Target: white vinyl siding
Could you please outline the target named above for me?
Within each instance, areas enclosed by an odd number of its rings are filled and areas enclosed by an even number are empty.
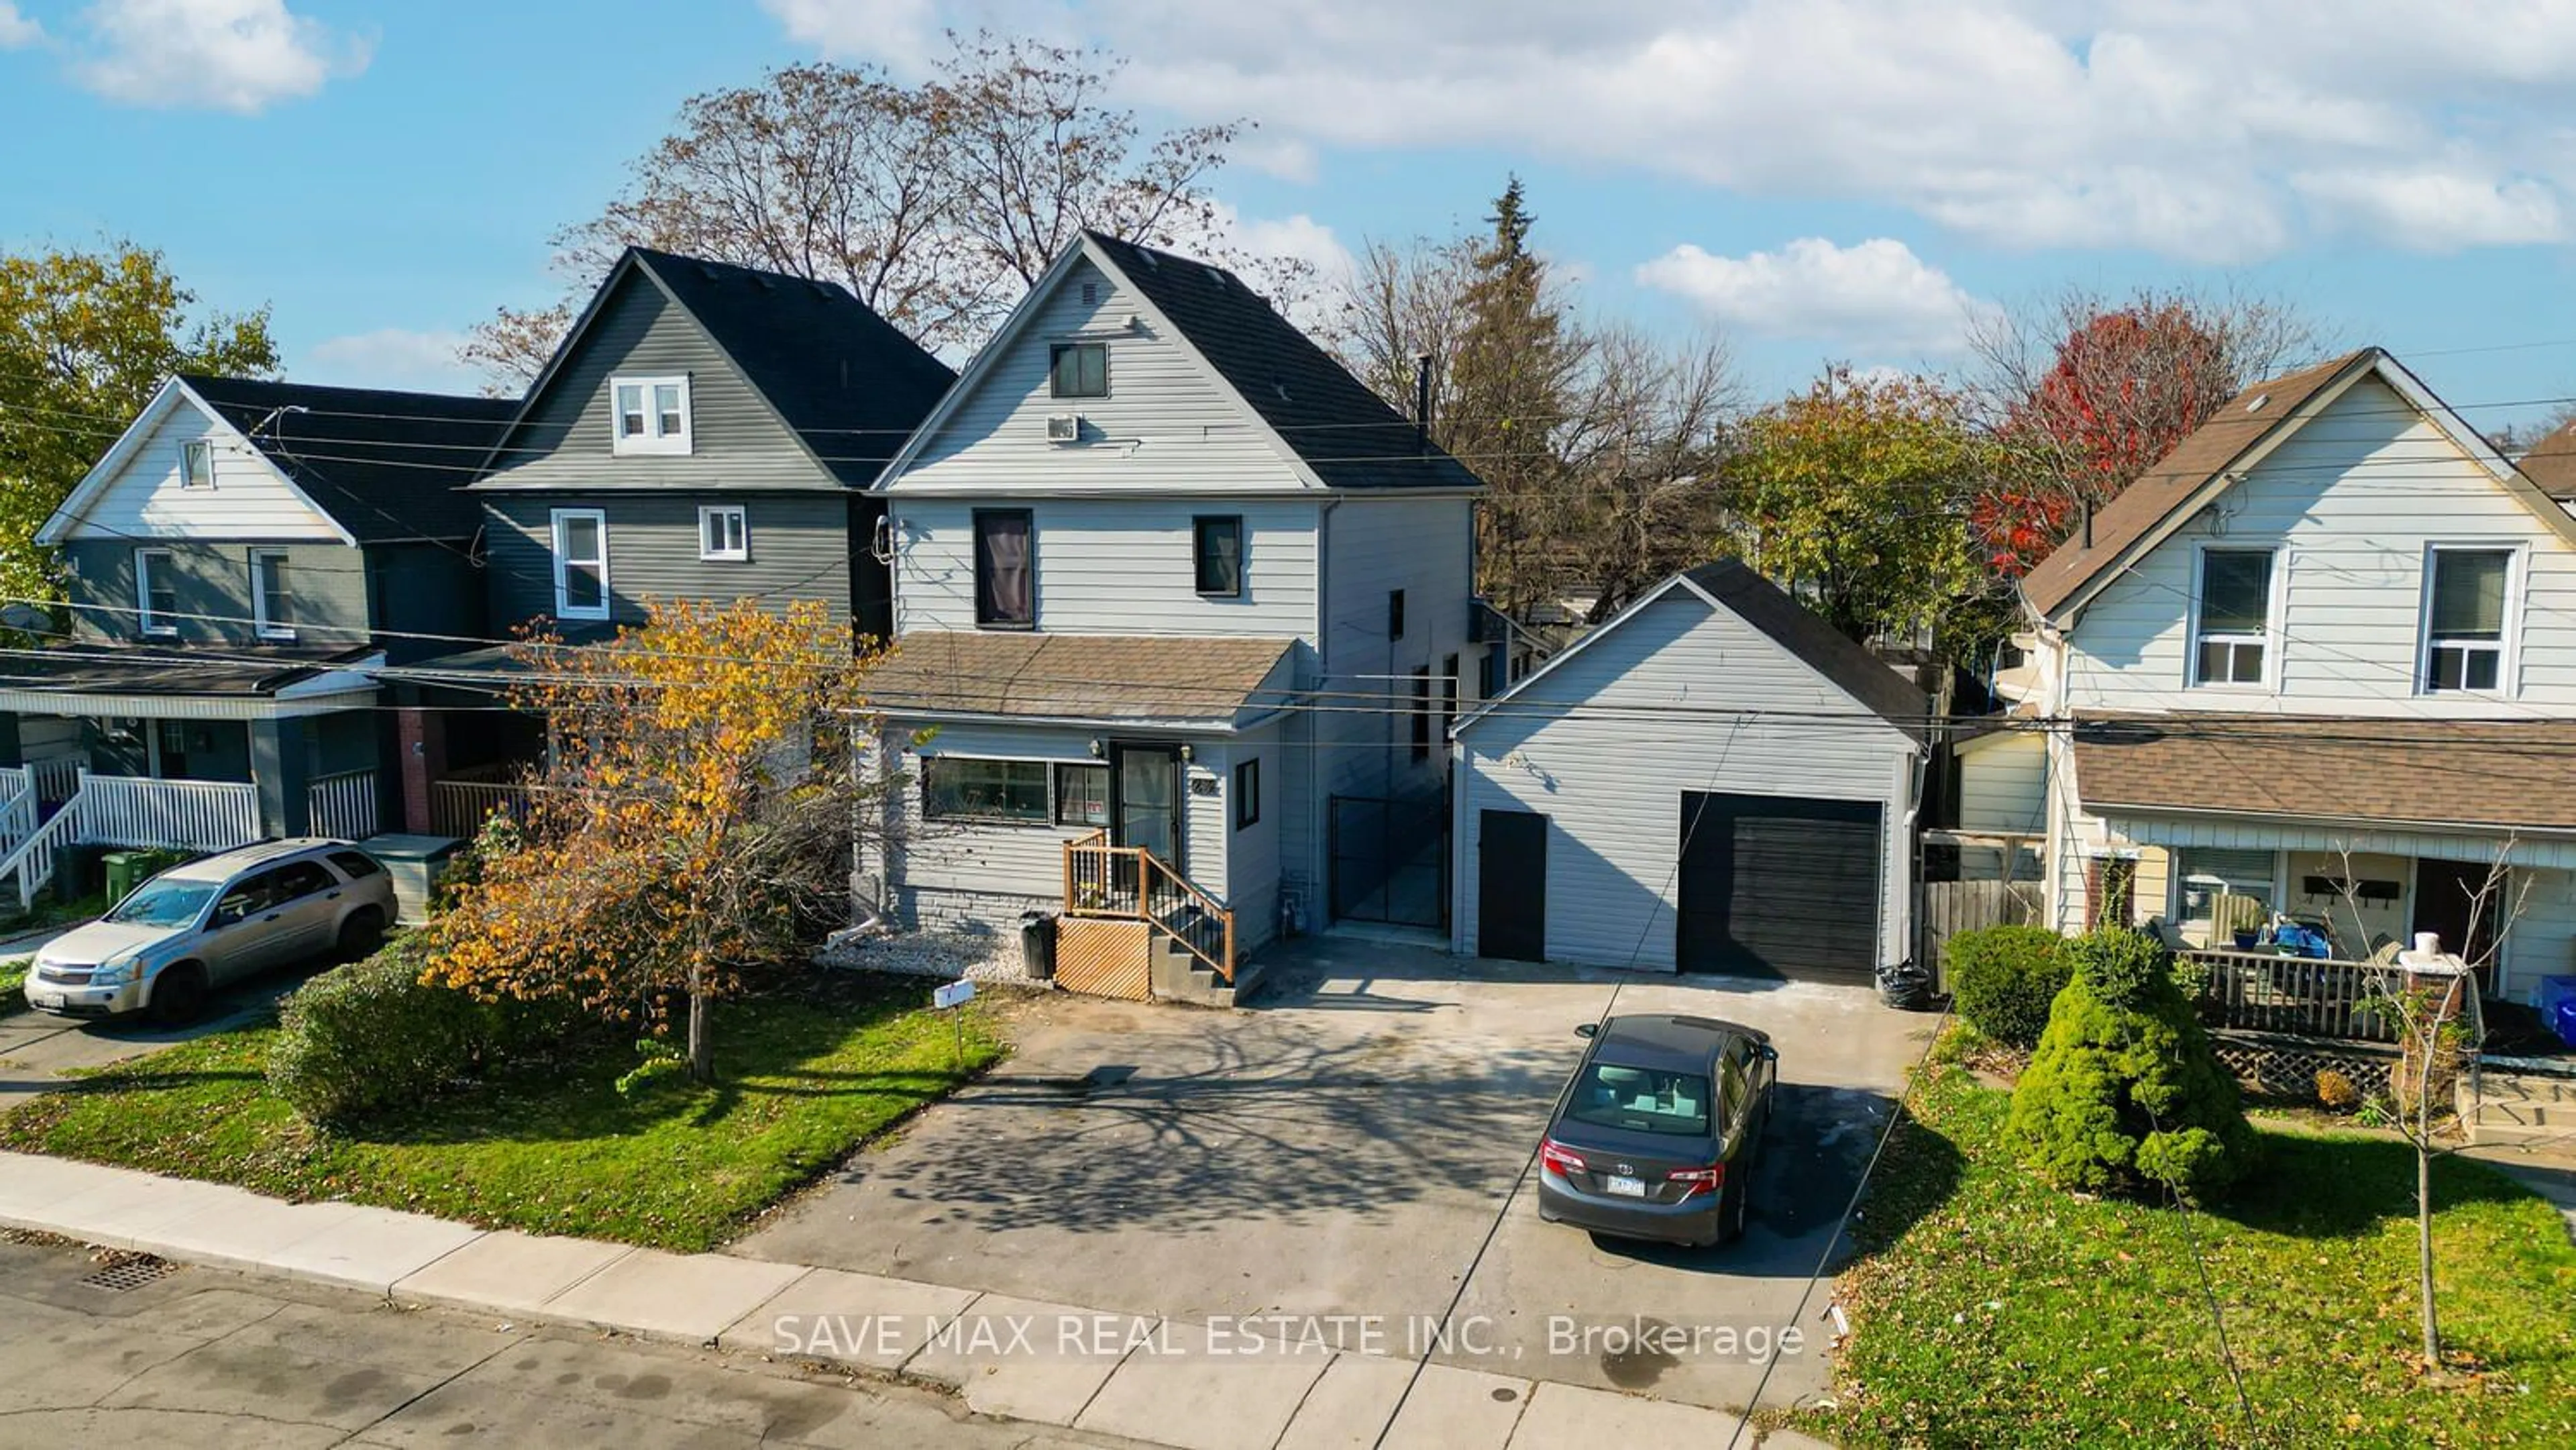
[[[1460,952],[1477,951],[1479,867],[1476,836],[1483,810],[1529,810],[1549,817],[1545,914],[1548,956],[1555,960],[1671,971],[1675,964],[1676,874],[1681,798],[1688,791],[1881,802],[1885,848],[1880,909],[1881,951],[1890,962],[1911,954],[1911,840],[1907,829],[1915,746],[1900,730],[1862,720],[1826,730],[1785,717],[1865,714],[1863,707],[1767,635],[1678,588],[1621,623],[1526,690],[1527,713],[1508,708],[1460,727],[1453,931]],[[1744,720],[1675,718],[1649,726],[1597,712],[1568,715],[1568,706],[1644,707],[1707,706],[1714,681],[1730,707],[1764,713]]]
[[[2189,635],[2197,553],[2203,547],[2269,547],[2278,550],[2272,693],[2258,708],[2283,712],[2396,716],[2421,714],[2427,567],[2434,544],[2522,550],[2506,628],[2521,644],[2509,653],[2498,692],[2439,692],[2442,714],[2459,718],[2523,718],[2537,707],[2576,708],[2576,549],[2384,384],[2367,378],[2257,464],[2213,505],[2110,582],[2075,621],[2067,667],[2068,703],[2076,712],[2249,709],[2247,692],[2189,688]]]
[[[898,496],[940,492],[997,492],[1020,496],[1057,492],[1282,490],[1310,488],[1296,467],[1183,341],[1149,324],[1130,325],[1141,313],[1137,302],[1086,261],[1075,264],[953,412],[888,490]],[[1083,341],[1106,344],[1109,396],[1060,398],[1053,390],[1053,349]],[[1048,418],[1069,413],[1082,418],[1081,442],[1049,443]],[[1086,283],[1096,300],[1083,302]]]
[[[2045,741],[2038,731],[2021,730],[1979,741],[1958,751],[1959,829],[1966,833],[2039,837],[2045,830],[2046,762]]]
[[[266,458],[242,443],[174,389],[161,416],[135,441],[117,474],[61,533],[65,540],[105,539],[132,543],[136,538],[252,542],[345,542],[339,527],[292,487]],[[183,459],[189,444],[202,445],[214,486],[186,487]]]
[[[1385,700],[1385,713],[1326,716],[1318,720],[1319,737],[1344,742],[1319,752],[1328,794],[1402,796],[1438,789],[1443,766],[1442,750],[1423,760],[1413,754],[1413,676],[1417,670],[1439,674],[1452,654],[1462,657],[1461,673],[1469,672],[1473,541],[1472,504],[1462,499],[1371,498],[1345,497],[1327,516],[1326,614],[1322,689],[1351,704],[1371,695]],[[1403,635],[1391,638],[1392,595],[1403,592]]]

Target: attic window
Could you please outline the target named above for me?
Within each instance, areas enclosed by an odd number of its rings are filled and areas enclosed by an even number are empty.
[[[689,455],[692,451],[690,378],[683,375],[670,377],[617,377],[611,383],[613,453],[620,455]]]
[[[215,487],[213,460],[213,444],[211,440],[199,439],[183,442],[181,450],[182,461],[181,487],[193,490],[210,490]]]
[[[1109,396],[1107,346],[1104,342],[1054,344],[1050,349],[1051,395],[1058,398],[1101,398]]]
[[[2247,403],[2245,411],[2249,414],[2259,412],[2267,405],[2270,400],[2268,392],[2257,395]]]

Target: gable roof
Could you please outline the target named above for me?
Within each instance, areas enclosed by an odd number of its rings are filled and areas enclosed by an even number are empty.
[[[2538,487],[2554,499],[2565,501],[2576,500],[2576,421],[2572,421],[2539,440],[2516,460],[2517,466]]]
[[[1668,578],[1504,692],[1482,703],[1460,720],[1452,731],[1458,734],[1495,709],[1524,695],[1551,673],[1679,588],[1691,592],[1711,607],[1734,615],[1808,666],[1844,694],[1915,741],[1928,736],[1931,703],[1927,696],[1864,646],[1850,639],[1740,560],[1724,558]]]
[[[1233,273],[1210,263],[1086,230],[1061,253],[887,468],[889,475],[907,466],[1016,343],[1077,262],[1086,258],[1138,299],[1144,313],[1175,337],[1256,420],[1269,439],[1318,488],[1366,490],[1405,489],[1482,490],[1484,482],[1453,456],[1423,440],[1419,431]]]
[[[179,380],[359,542],[471,537],[481,525],[480,505],[459,490],[477,474],[482,459],[516,409],[516,400],[188,375]]]
[[[2236,481],[2235,475],[2295,433],[2363,377],[2375,375],[2545,522],[2576,546],[2576,520],[2541,491],[2526,472],[2508,461],[2384,349],[2373,346],[2246,388],[2093,517],[2089,544],[2080,536],[2063,545],[2022,580],[2022,596],[2043,617],[2082,602]]]
[[[955,373],[840,284],[631,246],[611,269],[520,406],[494,454],[516,434],[582,347],[609,299],[631,275],[654,285],[671,305],[694,322],[817,463],[845,486],[867,487],[954,382]]]

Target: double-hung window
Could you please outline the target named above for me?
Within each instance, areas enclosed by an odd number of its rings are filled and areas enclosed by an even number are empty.
[[[1054,344],[1050,350],[1051,374],[1051,395],[1057,398],[1105,398],[1108,394],[1107,344],[1099,342]]]
[[[1237,830],[1247,829],[1259,822],[1261,814],[1261,795],[1260,758],[1252,757],[1238,762],[1234,769],[1234,823]]]
[[[579,620],[604,620],[610,617],[608,540],[603,510],[591,509],[554,509],[551,514],[556,618]]]
[[[1069,763],[1056,765],[1054,820],[1059,825],[1086,826],[1106,826],[1109,822],[1109,770],[1105,763]]]
[[[2437,546],[2430,553],[2423,672],[2425,691],[2499,691],[2503,686],[2514,555],[2511,549]]]
[[[976,622],[980,626],[994,628],[1033,628],[1035,585],[1032,512],[1024,509],[974,510],[973,515]]]
[[[215,486],[213,442],[210,438],[184,441],[181,446],[181,487],[190,490],[212,490]]]
[[[283,550],[253,550],[250,557],[256,629],[261,639],[290,640],[296,638],[294,601],[289,574],[289,555]]]
[[[2254,548],[2211,548],[2201,551],[2199,586],[2195,601],[2195,629],[2192,682],[2197,685],[2260,685],[2269,680],[2274,632],[2271,617],[2275,561],[2273,550]]]
[[[170,637],[178,634],[178,603],[173,555],[169,551],[146,549],[135,552],[135,565],[139,633],[150,636]]]
[[[1049,819],[1049,764],[1042,761],[1001,760],[938,756],[923,761],[923,805],[925,817],[936,819],[968,819],[1045,824]]]
[[[662,377],[619,377],[611,380],[613,452],[620,455],[687,455],[692,451],[690,381],[685,375]]]
[[[1238,598],[1243,591],[1242,517],[1238,516],[1201,516],[1194,519],[1193,530],[1195,589],[1201,596]]]
[[[700,559],[708,561],[749,561],[747,510],[744,505],[708,505],[698,509],[700,536]]]

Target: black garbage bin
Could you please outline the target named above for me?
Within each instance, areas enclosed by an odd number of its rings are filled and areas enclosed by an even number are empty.
[[[1057,919],[1053,914],[1037,911],[1022,914],[1020,925],[1024,968],[1030,980],[1050,981],[1054,974],[1054,953]]]

